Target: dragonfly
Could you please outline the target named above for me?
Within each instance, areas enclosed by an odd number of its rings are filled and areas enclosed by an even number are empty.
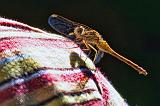
[[[89,56],[93,55],[91,54],[91,50],[87,45],[86,47],[86,43],[83,43],[82,39],[80,37],[74,36],[74,32],[76,32],[79,30],[74,28],[79,28],[77,27],[82,26],[86,29],[91,30],[91,28],[85,25],[75,22],[74,22],[59,15],[54,14],[50,16],[48,20],[49,25],[55,30],[68,38],[76,42],[76,45],[77,43],[84,52],[85,50],[85,53]],[[95,55],[93,61],[96,65],[99,62],[104,55],[104,51],[103,53],[100,49],[96,50],[94,49],[92,50],[96,52],[96,57]],[[89,54],[88,52],[89,50]],[[86,48],[87,47],[89,48]]]
[[[102,38],[101,34],[100,34],[95,30],[85,25],[81,24],[77,22],[72,21],[68,19],[56,14],[53,14],[49,17],[48,22],[49,24],[53,29],[72,40],[74,39],[75,42],[80,45],[83,44],[85,46],[86,50],[93,51],[95,51],[95,55],[93,61],[95,63],[99,62],[101,58],[102,58],[104,53],[107,53],[118,59],[123,62],[130,66],[134,69],[140,74],[142,74],[146,76],[148,74],[147,71],[135,63],[123,56],[119,54],[111,48],[107,42],[107,41]]]

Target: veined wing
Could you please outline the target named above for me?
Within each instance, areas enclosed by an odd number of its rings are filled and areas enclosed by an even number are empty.
[[[68,36],[68,34],[74,32],[74,29],[79,26],[83,26],[86,30],[94,30],[89,27],[85,25],[75,22],[74,22],[59,15],[54,14],[50,16],[48,20],[49,25],[58,32],[64,35]]]

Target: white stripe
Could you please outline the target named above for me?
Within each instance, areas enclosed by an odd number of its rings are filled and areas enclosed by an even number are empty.
[[[1,34],[0,38],[9,37],[23,37],[38,38],[45,38],[60,39],[67,40],[72,42],[74,41],[69,40],[69,39],[64,37],[61,35],[54,34],[48,33],[43,33],[29,32],[23,32],[17,31],[19,32],[0,32],[0,36]]]
[[[74,95],[70,96],[72,95],[64,95],[62,98],[62,102],[65,104],[71,104],[80,103],[91,100],[96,99],[101,99],[102,101],[102,97],[98,91],[91,91],[91,92],[82,94],[78,96],[77,95],[73,96]]]

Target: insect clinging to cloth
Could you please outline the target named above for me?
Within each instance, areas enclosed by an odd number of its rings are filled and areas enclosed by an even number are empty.
[[[127,64],[139,72],[139,74],[147,75],[148,74],[147,71],[130,60],[124,57],[113,50],[109,45],[101,36],[98,32],[87,26],[76,22],[74,22],[63,17],[55,14],[54,14],[49,17],[48,21],[51,27],[54,29],[58,32],[68,37],[69,38],[74,37],[76,42],[76,43],[80,44],[84,44],[87,49],[89,50],[93,50],[95,51],[95,55],[93,61],[93,62],[96,61],[97,58],[99,58],[98,55],[99,55],[98,53],[102,51],[103,52],[107,53],[115,57],[123,62]],[[98,48],[98,50],[96,49],[97,48]],[[96,46],[96,48],[95,47]]]

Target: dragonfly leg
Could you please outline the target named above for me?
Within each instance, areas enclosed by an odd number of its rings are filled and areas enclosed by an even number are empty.
[[[95,55],[93,61],[94,63],[97,57],[98,51],[91,45],[89,44],[87,45],[95,51]]]
[[[82,41],[86,48],[87,49],[82,49],[88,51],[90,52],[87,54],[89,56],[91,52],[91,49],[89,45],[88,46],[88,42],[87,44],[84,40]]]

